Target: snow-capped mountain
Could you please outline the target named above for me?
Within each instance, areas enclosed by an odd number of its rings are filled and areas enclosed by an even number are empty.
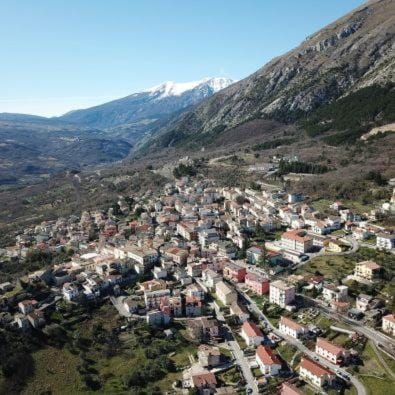
[[[160,99],[165,97],[174,96],[179,96],[188,91],[195,90],[205,91],[207,90],[212,92],[212,94],[216,92],[225,88],[233,83],[234,81],[228,78],[216,77],[212,78],[208,77],[201,80],[183,83],[178,83],[171,81],[167,81],[157,86],[155,86],[147,90],[152,96],[156,96],[156,99]]]
[[[142,92],[135,93],[129,96],[97,106],[91,108],[79,110],[68,113],[60,117],[61,120],[91,127],[104,128],[124,127],[126,126],[146,130],[148,125],[166,120],[173,115],[178,114],[195,105],[204,99],[225,88],[235,82],[228,78],[205,78],[198,81],[179,83],[169,81],[148,89]]]

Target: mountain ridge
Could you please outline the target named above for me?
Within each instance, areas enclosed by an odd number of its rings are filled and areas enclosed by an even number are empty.
[[[106,128],[115,127],[124,124],[132,124],[146,119],[157,120],[194,105],[234,82],[230,78],[210,77],[198,81],[183,83],[165,82],[152,88],[138,92],[132,94],[106,103],[86,109],[76,110],[65,114],[57,119],[71,123],[86,125],[91,127]]]
[[[165,82],[156,87],[88,109],[73,111],[61,117],[53,117],[49,118],[25,114],[0,113],[0,137],[3,141],[0,145],[0,162],[5,164],[0,170],[0,184],[16,184],[20,182],[39,181],[51,174],[69,169],[81,169],[87,166],[99,165],[125,159],[139,139],[148,132],[153,133],[161,128],[174,116],[178,115],[233,81],[229,79],[216,77],[185,83]]]
[[[163,129],[149,141],[145,143],[145,147],[157,148],[166,146],[169,142],[183,144],[192,136],[198,137],[207,134],[217,135],[252,119],[274,119],[285,122],[290,122],[352,92],[374,84],[381,85],[395,81],[394,39],[395,35],[395,2],[388,0],[377,0],[366,3],[306,38],[300,45],[284,54],[273,59],[248,77],[226,88],[205,100],[190,111],[182,115]]]

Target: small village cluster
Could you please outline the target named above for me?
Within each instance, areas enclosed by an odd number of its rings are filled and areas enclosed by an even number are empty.
[[[158,194],[149,191],[140,196],[120,197],[116,205],[106,212],[98,211],[42,223],[17,236],[15,246],[0,251],[5,258],[23,260],[33,251],[57,253],[71,251],[69,260],[31,273],[23,281],[32,285],[43,282],[51,289],[51,296],[43,300],[18,300],[16,293],[11,299],[6,297],[18,284],[0,283],[2,298],[0,325],[14,325],[23,331],[40,330],[50,323],[46,311],[62,299],[71,305],[109,298],[119,313],[132,323],[141,319],[151,326],[162,327],[168,336],[173,336],[172,322],[184,322],[190,338],[199,342],[197,357],[183,373],[182,387],[195,388],[202,393],[233,393],[219,387],[216,374],[230,365],[237,365],[243,376],[247,391],[255,393],[275,376],[290,377],[281,384],[281,394],[301,394],[294,380],[303,380],[320,391],[354,379],[343,368],[359,357],[357,351],[339,346],[327,339],[318,326],[297,319],[306,309],[317,310],[336,321],[343,320],[381,323],[381,331],[372,327],[363,335],[380,336],[387,340],[395,335],[395,315],[385,308],[385,301],[360,293],[355,299],[351,297],[347,286],[329,281],[321,274],[291,274],[315,256],[350,253],[372,235],[376,235],[376,248],[394,251],[395,235],[373,224],[376,212],[359,215],[335,201],[330,207],[332,214],[325,216],[306,203],[305,196],[271,189],[261,190],[216,187],[214,180],[196,181],[185,178],[168,185]],[[362,284],[371,284],[384,278],[384,269],[374,261],[361,261],[347,278]],[[280,342],[286,342],[302,352],[296,378],[289,363],[275,349]],[[279,313],[275,321],[268,318],[271,308]],[[230,358],[220,352],[224,348],[230,350]],[[305,291],[314,291],[314,298],[306,297]],[[332,235],[341,229],[345,231],[343,235]],[[306,339],[314,347],[306,347]],[[258,377],[253,371],[260,370]]]

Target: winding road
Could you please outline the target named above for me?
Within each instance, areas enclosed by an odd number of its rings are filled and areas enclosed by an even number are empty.
[[[350,326],[354,330],[362,334],[369,339],[377,346],[381,345],[380,348],[384,349],[388,355],[389,354],[394,359],[395,344],[395,340],[384,334],[372,328],[367,326],[360,322],[350,318],[346,316],[335,312],[331,309],[323,304],[320,300],[311,298],[304,295],[298,295],[306,299],[317,308],[324,314],[330,318],[334,320],[342,322]]]
[[[309,357],[314,360],[318,360],[322,365],[337,373],[341,373],[347,376],[350,376],[350,381],[355,387],[357,391],[358,395],[367,395],[367,392],[363,384],[354,376],[352,376],[345,370],[336,365],[335,365],[320,357],[318,357],[316,353],[310,350],[306,347],[299,341],[291,337],[286,335],[273,326],[269,320],[258,307],[254,301],[246,294],[238,289],[239,294],[248,301],[252,309],[258,318],[260,320],[268,327],[272,330],[275,335],[283,339],[288,343],[292,345]]]

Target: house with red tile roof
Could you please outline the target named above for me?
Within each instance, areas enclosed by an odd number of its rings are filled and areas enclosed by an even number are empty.
[[[256,351],[256,361],[258,364],[260,369],[264,375],[270,376],[274,376],[278,374],[281,369],[282,365],[281,361],[277,355],[273,351],[270,347],[259,345]]]
[[[295,321],[287,317],[283,316],[280,317],[279,326],[279,330],[285,334],[292,337],[296,339],[305,333],[306,329],[305,327],[299,324]]]
[[[241,335],[245,341],[248,346],[257,346],[261,344],[264,339],[264,336],[261,330],[254,322],[250,321],[245,321],[242,326],[241,333]]]
[[[299,373],[301,378],[309,382],[315,386],[321,388],[325,385],[330,385],[335,377],[334,373],[320,364],[309,359],[304,357],[301,360],[299,367]]]
[[[354,273],[355,276],[366,280],[371,281],[377,278],[379,278],[381,270],[381,266],[376,263],[377,262],[371,261],[364,261],[356,264],[355,268]]]
[[[331,362],[335,364],[339,364],[346,363],[350,356],[350,352],[342,347],[338,346],[327,340],[318,336],[316,344],[315,352],[319,355]]]
[[[171,247],[165,251],[165,255],[169,257],[175,262],[180,265],[186,265],[187,263],[187,259],[189,254],[188,250],[179,248],[177,247]]]
[[[202,373],[196,374],[191,377],[191,384],[192,388],[197,388],[200,393],[207,394],[211,394],[215,392],[215,389],[217,385],[217,381],[215,376],[213,373],[209,372],[206,372]]]
[[[303,395],[303,392],[293,384],[289,382],[283,382],[281,386],[280,395]]]
[[[292,250],[301,253],[306,253],[312,248],[313,244],[313,240],[311,236],[307,235],[306,231],[301,229],[294,229],[283,233],[281,237],[281,243],[283,248],[287,250]]]

